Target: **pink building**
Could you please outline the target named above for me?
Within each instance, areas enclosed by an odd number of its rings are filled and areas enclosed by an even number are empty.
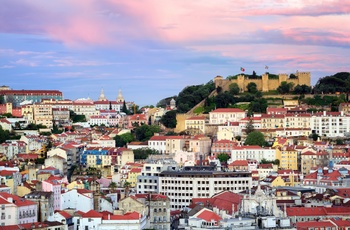
[[[58,179],[61,179],[59,178],[51,177],[47,180],[42,181],[42,190],[48,192],[53,192],[54,194],[54,210],[60,210],[61,200],[61,193],[62,181]]]

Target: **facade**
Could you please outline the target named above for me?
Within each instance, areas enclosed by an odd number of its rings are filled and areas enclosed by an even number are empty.
[[[41,102],[44,99],[49,99],[62,100],[63,98],[63,93],[57,90],[0,90],[0,95],[4,96],[4,98],[5,102],[12,103],[13,103],[15,108],[19,106],[21,102],[28,101],[32,101],[33,103],[37,102]]]
[[[165,159],[163,160],[147,160],[145,164],[144,164],[140,174],[137,178],[137,193],[139,194],[154,193],[159,193],[159,174],[163,171],[169,170],[170,167],[170,169],[174,169],[177,167],[177,163],[172,159]]]
[[[219,192],[225,190],[236,192],[240,192],[249,189],[252,185],[251,173],[245,172],[228,172],[214,171],[215,167],[205,166],[207,167],[200,166],[198,167],[185,167],[180,171],[164,171],[159,174],[159,193],[160,193],[169,197],[171,201],[171,210],[177,210],[186,207],[190,204],[192,197],[203,198],[210,197]]]
[[[64,124],[68,124],[70,120],[70,113],[68,109],[69,108],[52,108],[52,113],[53,119],[56,124],[57,125]]]
[[[54,197],[52,192],[34,191],[27,194],[23,197],[28,200],[36,203],[38,208],[38,221],[41,222],[48,221],[52,221],[54,217]]]
[[[53,192],[54,200],[54,207],[53,205],[54,210],[60,210],[61,202],[61,183],[59,180],[53,179],[50,179],[42,181],[42,191],[49,192]]]
[[[163,136],[155,135],[151,137],[149,141],[148,139],[148,147],[152,149],[156,150],[161,154],[165,153],[166,151],[166,142],[167,136]]]
[[[254,159],[259,162],[264,159],[268,161],[274,161],[276,158],[276,150],[271,148],[263,148],[259,146],[236,146],[232,148],[230,156],[231,156],[231,161],[240,160]]]
[[[298,170],[298,150],[293,146],[284,146],[281,148],[276,148],[276,158],[274,159],[278,159],[280,163],[280,167],[281,169],[285,169]]]
[[[46,126],[48,128],[52,128],[53,126],[52,120],[53,122],[52,106],[49,104],[36,103],[32,105],[34,106],[33,107],[34,123],[38,125],[39,124]]]
[[[135,196],[139,199],[143,199],[145,204],[149,207],[149,212],[150,228],[155,229],[170,230],[170,222],[171,224],[170,215],[170,201],[168,197],[160,194],[136,194]]]
[[[329,155],[326,151],[310,151],[310,150],[300,154],[301,160],[301,172],[305,175],[309,174],[312,168],[319,167],[323,167],[328,165],[328,161]]]
[[[236,147],[238,143],[230,140],[220,140],[213,142],[213,143],[211,147],[211,155],[214,157],[216,157],[217,154],[224,153],[231,155],[231,151]]]
[[[220,108],[209,112],[209,123],[212,124],[219,125],[226,124],[229,122],[237,122],[246,117],[246,112],[240,109],[236,108]]]
[[[335,137],[344,137],[350,133],[350,116],[346,115],[342,112],[328,112],[324,111],[319,113],[314,113],[312,117],[311,118],[310,127],[312,131],[313,131],[320,136]]]
[[[7,219],[11,219],[14,218],[16,223],[14,224],[19,224],[32,223],[37,221],[38,219],[37,212],[38,214],[38,205],[34,202],[24,199],[18,196],[6,193],[0,193],[0,198],[7,200],[9,204],[10,203],[14,204],[16,208],[16,212],[13,212],[12,206],[8,205],[7,207],[9,207],[9,212],[10,210],[12,211],[8,213],[3,212],[2,215],[6,220],[6,214],[9,218]],[[4,208],[6,209],[6,205]]]
[[[73,209],[78,210],[83,212],[87,212],[93,209],[94,209],[93,198],[93,192],[85,189],[72,189],[61,194],[61,199],[60,210],[69,209]]]
[[[194,116],[196,117],[191,117],[186,119],[185,122],[185,130],[187,130],[192,134],[201,134],[205,133],[205,125],[206,117],[202,116]]]
[[[238,136],[242,135],[242,130],[239,122],[228,122],[228,124],[226,125],[220,125],[218,126],[217,135],[217,139],[218,141],[225,140],[234,141],[236,136]]]

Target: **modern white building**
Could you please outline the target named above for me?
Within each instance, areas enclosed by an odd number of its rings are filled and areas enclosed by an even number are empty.
[[[313,131],[320,136],[335,137],[343,137],[350,133],[350,117],[349,115],[345,115],[344,112],[328,112],[324,111],[322,112],[313,114],[310,120],[310,127],[312,131]]]
[[[176,170],[164,171],[159,174],[159,193],[163,194],[169,197],[171,201],[171,210],[177,210],[188,206],[193,197],[202,198],[212,197],[213,195],[225,190],[236,192],[240,192],[251,188],[252,182],[251,173],[247,172],[228,172],[216,171],[214,166],[196,166],[194,167],[185,167],[181,170]]]
[[[159,184],[158,186],[159,174],[163,171],[164,171],[177,168],[177,164],[174,160],[170,158],[171,159],[148,160],[144,165],[141,171],[141,176],[140,174],[137,178],[137,193],[159,193]]]

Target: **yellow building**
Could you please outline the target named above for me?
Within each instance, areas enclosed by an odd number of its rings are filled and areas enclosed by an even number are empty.
[[[35,124],[40,124],[45,126],[48,128],[52,128],[53,126],[52,119],[53,121],[52,106],[53,105],[47,104],[36,103],[33,105],[33,109],[34,119]]]
[[[277,158],[280,162],[279,168],[284,169],[298,170],[298,152],[295,148],[294,150],[294,146],[285,146],[281,148],[276,148],[276,160]]]
[[[204,116],[196,116],[188,118],[185,121],[185,130],[189,131],[191,135],[192,134],[204,134],[205,132],[205,123],[206,117]]]
[[[73,181],[66,186],[66,187],[68,190],[77,189],[84,189],[85,187],[84,188],[84,183],[82,181],[78,180],[77,181]]]
[[[261,185],[267,185],[271,187],[284,186],[286,185],[284,180],[280,177],[282,176],[269,176],[265,178],[261,183]]]
[[[284,128],[285,126],[284,122],[285,118],[286,117],[282,114],[262,114],[261,117],[261,128],[264,129],[269,129]]]
[[[128,176],[128,177],[126,181],[129,182],[131,187],[135,187],[137,182],[137,176],[141,175],[141,168],[133,168],[129,171]]]

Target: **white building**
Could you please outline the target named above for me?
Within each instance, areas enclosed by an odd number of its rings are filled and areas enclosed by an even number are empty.
[[[319,136],[336,137],[343,137],[350,132],[350,116],[346,115],[342,112],[328,112],[324,111],[322,112],[313,114],[310,121],[310,126],[311,130],[316,132]]]
[[[188,206],[193,197],[202,198],[211,197],[219,192],[226,190],[236,192],[240,192],[251,188],[252,182],[251,173],[247,172],[229,172],[215,171],[215,167],[207,166],[200,166],[196,167],[185,167],[180,171],[178,170],[164,171],[159,174],[159,193],[166,195],[171,199],[171,210],[177,210]]]
[[[140,174],[137,178],[137,193],[159,193],[159,185],[158,187],[159,174],[163,171],[169,170],[169,168],[174,169],[177,167],[177,163],[172,159],[166,159],[164,160],[148,160],[144,165],[141,171],[141,176]]]
[[[259,163],[262,159],[266,159],[268,161],[274,161],[276,158],[276,151],[275,149],[267,148],[263,148],[259,146],[236,146],[232,148],[231,153],[231,162],[237,160],[241,160],[254,159],[258,161]]]
[[[148,147],[152,149],[156,150],[160,153],[162,154],[165,153],[166,149],[166,140],[167,136],[163,136],[155,135],[151,137],[149,141],[148,139]]]
[[[78,211],[87,212],[92,209],[94,209],[93,200],[93,192],[85,189],[73,189],[68,191],[61,194],[61,210],[68,209],[74,209]]]
[[[225,124],[228,122],[237,122],[246,117],[246,112],[240,109],[236,108],[220,108],[213,111],[209,112],[209,123],[212,124]]]

